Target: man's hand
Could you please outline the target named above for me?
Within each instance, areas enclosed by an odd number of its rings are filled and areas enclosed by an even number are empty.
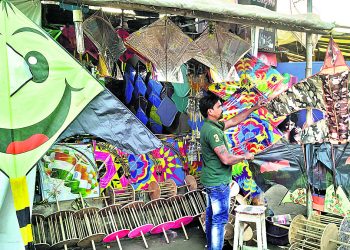
[[[267,105],[267,101],[264,99],[259,99],[257,104],[253,106],[248,109],[246,109],[240,113],[229,120],[228,121],[224,121],[225,125],[224,130],[237,125],[243,121],[253,112],[257,110],[262,107],[264,107]]]
[[[254,106],[255,110],[256,110],[262,107],[266,107],[267,103],[267,100],[263,99],[259,99],[257,104]]]
[[[253,160],[254,159],[254,155],[251,153],[245,153],[244,156],[245,160]]]

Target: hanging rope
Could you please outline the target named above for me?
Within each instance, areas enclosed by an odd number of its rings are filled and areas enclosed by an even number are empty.
[[[165,69],[166,69],[165,72],[165,77],[167,83],[168,81],[167,77],[168,65],[168,36],[167,32],[168,34],[167,26],[168,18],[166,14],[165,19],[165,40],[166,38],[165,43],[165,64],[166,62]]]
[[[211,31],[215,33],[215,36],[216,38],[218,51],[217,51],[219,55],[220,62],[221,68],[221,72],[223,79],[222,79],[224,82],[225,78],[224,80],[225,75],[224,77],[224,72],[223,65],[222,56],[220,52],[220,46],[219,42],[218,35],[216,28],[217,27],[213,27],[217,24],[214,23],[212,28],[214,29]],[[210,30],[209,31],[210,33]]]

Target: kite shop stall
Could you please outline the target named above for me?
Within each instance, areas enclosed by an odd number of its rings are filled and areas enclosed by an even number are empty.
[[[4,121],[7,127],[0,130],[6,140],[1,140],[0,217],[5,231],[12,227],[4,216],[14,210],[23,245],[30,249],[33,245],[38,249],[65,249],[76,247],[96,249],[96,245],[116,243],[121,250],[125,238],[141,238],[140,248],[152,248],[147,239],[153,234],[160,234],[169,245],[168,230],[181,230],[186,240],[192,236],[185,230],[194,223],[200,223],[204,233],[206,196],[199,180],[202,166],[201,158],[200,129],[204,121],[199,112],[199,98],[212,93],[223,99],[223,120],[229,119],[263,99],[269,104],[255,111],[244,122],[224,132],[233,154],[254,153],[254,160],[241,162],[232,167],[230,222],[225,227],[225,240],[236,249],[238,244],[257,245],[266,249],[266,240],[271,244],[288,246],[292,249],[327,249],[346,248],[350,245],[348,223],[350,186],[348,168],[349,161],[348,76],[349,69],[337,45],[331,39],[321,72],[297,82],[289,73],[282,74],[250,53],[250,43],[229,30],[229,26],[216,22],[203,22],[203,31],[194,35],[187,34],[176,16],[149,18],[149,24],[132,32],[122,20],[120,25],[115,25],[105,13],[98,11],[84,18],[82,10],[73,10],[73,24],[59,27],[51,24],[41,29],[9,2],[0,0],[0,34],[2,66],[6,73],[0,72],[10,96],[0,94],[10,118]],[[313,207],[306,217],[306,206]],[[28,112],[23,112],[23,107],[28,107]]]

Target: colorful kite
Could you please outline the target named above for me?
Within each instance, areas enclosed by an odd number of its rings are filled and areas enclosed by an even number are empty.
[[[183,163],[180,155],[174,150],[170,144],[164,143],[164,146],[159,149],[156,149],[151,152],[151,158],[154,162],[154,170],[153,174],[158,182],[162,182],[168,179],[173,179],[177,185],[182,185],[185,179],[185,175]]]
[[[88,144],[55,144],[43,157],[38,164],[40,168],[41,183],[43,200],[48,200],[48,202],[53,202],[67,200],[72,200],[80,197],[79,194],[86,198],[99,197],[99,184],[97,180],[98,175],[92,150],[92,146]]]
[[[29,198],[26,180],[26,175],[69,125],[71,135],[81,132],[93,132],[109,139],[115,144],[115,139],[122,138],[121,149],[139,152],[152,150],[161,144],[135,117],[121,102],[104,89],[96,79],[43,31],[28,19],[9,2],[5,0],[0,0],[0,109],[0,169],[10,180],[15,208],[23,242],[27,249],[33,249],[33,239],[30,218]],[[127,119],[128,127],[117,124],[127,124],[119,119]],[[70,124],[78,117],[79,119],[72,128]],[[101,129],[96,124],[104,124]],[[96,122],[95,126],[90,126],[92,122]],[[147,144],[141,143],[147,140]]]
[[[134,155],[132,154],[128,156],[128,160],[130,172],[130,183],[133,187],[135,190],[146,189],[148,188],[148,184],[153,181],[157,181],[155,177],[152,173],[154,170],[154,163],[150,156],[148,154]]]
[[[234,165],[232,168],[232,175],[233,179],[237,182],[245,195],[249,193],[254,197],[259,195],[262,191],[256,183],[254,179],[253,180],[253,175],[249,167],[249,163],[247,161],[243,161]]]
[[[129,172],[126,167],[127,163],[127,157],[109,143],[101,143],[103,142],[98,143],[94,142],[94,153],[96,162],[99,169],[100,182],[100,186],[101,192],[110,185],[114,188],[121,188],[127,186],[129,182],[128,180]]]
[[[280,73],[274,69],[266,65],[261,61],[255,57],[248,54],[239,60],[235,66],[240,79],[238,82],[227,82],[215,83],[209,86],[209,90],[225,100],[223,104],[223,119],[228,120],[244,110],[253,106],[261,99],[268,101],[271,100],[288,88],[288,84]],[[286,117],[280,117],[276,118],[265,108],[261,108],[250,115],[247,119],[237,126],[224,132],[228,135],[228,140],[232,147],[232,150],[237,154],[242,154],[246,152],[258,153],[271,145],[277,141],[282,137],[282,133],[277,129],[277,125]]]
[[[27,18],[8,1],[2,0],[0,4],[0,95],[0,169],[10,180],[15,208],[23,242],[27,249],[34,249],[30,218],[29,199],[26,180],[26,174],[33,168],[35,164],[53,144],[57,138],[90,101],[102,91],[103,87],[84,69],[40,28],[34,24]]]
[[[223,119],[228,120],[244,110],[253,106],[261,99],[269,101],[287,89],[289,81],[285,81],[282,75],[276,70],[266,65],[261,61],[255,57],[248,54],[238,61],[235,67],[239,77],[239,81],[235,82],[228,82],[214,83],[209,86],[209,90],[226,101],[223,104]],[[282,137],[282,133],[277,128],[278,124],[283,121],[285,117],[275,117],[265,108],[261,108],[255,111],[244,121],[237,126],[229,129],[225,133],[232,150],[236,154],[242,154],[249,152],[256,154],[264,150],[275,143]],[[241,163],[233,166],[233,177],[244,191],[249,192],[254,196],[258,195],[261,191],[252,177],[252,173],[247,163]]]
[[[310,137],[306,134],[307,138],[317,137],[315,131],[322,131],[324,137],[317,141],[307,141],[313,143],[321,141],[328,140],[333,143],[345,143],[349,141],[349,128],[350,124],[348,107],[349,97],[349,86],[348,82],[349,68],[346,63],[343,56],[336,43],[331,39],[328,46],[324,63],[320,72],[312,76],[297,84],[279,96],[269,104],[268,108],[276,115],[287,115],[300,109],[311,108],[315,108],[324,112],[327,118],[325,122],[328,128],[326,128],[320,123],[316,123],[314,127],[307,131],[312,133]]]
[[[322,83],[328,127],[329,129],[329,141],[335,143],[348,143],[350,138],[349,129],[350,125],[349,116],[349,109],[348,105],[349,101],[349,67],[346,63],[342,54],[334,40],[331,37],[324,62],[320,72],[318,74]]]

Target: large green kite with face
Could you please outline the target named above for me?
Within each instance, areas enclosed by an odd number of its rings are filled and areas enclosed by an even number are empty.
[[[26,248],[31,248],[33,239],[31,230],[28,192],[25,176],[45,152],[50,148],[57,138],[91,100],[104,89],[96,80],[42,30],[34,24],[10,3],[5,0],[0,0],[0,170],[9,177],[17,215],[23,241]]]

